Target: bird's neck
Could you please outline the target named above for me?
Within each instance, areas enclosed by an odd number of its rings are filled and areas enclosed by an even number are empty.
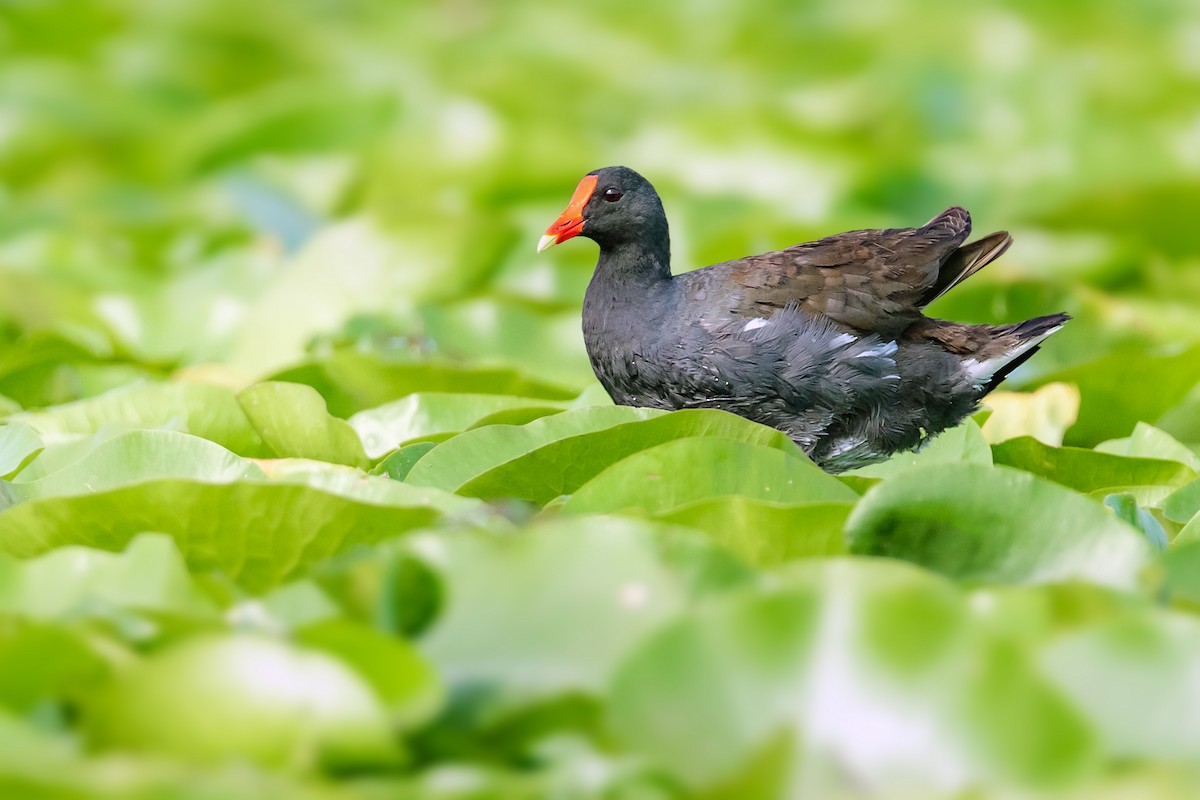
[[[594,278],[605,283],[615,283],[631,288],[641,288],[670,279],[670,242],[665,226],[661,231],[653,231],[656,235],[632,237],[627,240],[603,243]]]

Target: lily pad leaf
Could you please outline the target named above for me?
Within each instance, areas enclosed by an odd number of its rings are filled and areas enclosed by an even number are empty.
[[[1156,550],[1165,550],[1168,545],[1168,537],[1162,525],[1151,513],[1140,507],[1134,494],[1130,492],[1112,493],[1105,497],[1103,501],[1106,506],[1113,510],[1117,517],[1141,532]]]
[[[1164,555],[1164,564],[1166,575],[1167,590],[1171,599],[1182,600],[1194,607],[1200,607],[1200,542],[1193,539],[1176,545]]]
[[[1162,508],[1165,516],[1171,521],[1185,523],[1194,518],[1200,511],[1200,478],[1174,491],[1163,500]]]
[[[794,448],[790,451],[751,442],[705,437],[691,437],[667,442],[641,451],[613,465],[582,486],[563,506],[564,513],[602,513],[623,511],[657,515],[701,500],[736,495],[756,500],[793,504],[820,502],[853,502],[858,497],[850,488],[815,465]]]
[[[190,616],[216,618],[217,611],[213,603],[196,588],[175,543],[168,537],[156,534],[146,534],[134,538],[124,552],[113,553],[77,546],[64,547],[24,561],[18,561],[8,556],[0,556],[0,610],[34,619],[53,620],[114,607]]]
[[[1130,437],[1105,441],[1095,446],[1095,451],[1131,456],[1178,461],[1200,472],[1200,458],[1187,447],[1165,432],[1144,422],[1139,422]]]
[[[455,491],[477,477],[552,443],[630,422],[644,420],[667,413],[657,410],[614,406],[578,409],[539,419],[522,426],[490,426],[465,432],[439,445],[419,461],[409,473],[407,481],[415,485],[425,485]]]
[[[77,461],[33,481],[12,483],[0,488],[0,495],[7,494],[16,502],[59,495],[85,494],[149,480],[168,478],[191,478],[213,483],[226,483],[241,479],[265,478],[265,473],[253,463],[208,440],[175,431],[157,430],[139,430],[123,433],[98,443],[93,449]]]
[[[389,711],[395,725],[402,730],[409,730],[425,722],[439,710],[443,699],[443,689],[437,675],[416,649],[400,638],[385,635],[367,626],[340,619],[333,619],[307,626],[298,632],[296,638],[302,645],[329,653],[353,668],[370,684]]]
[[[430,441],[422,441],[399,448],[380,461],[372,470],[372,474],[385,476],[394,480],[404,481],[415,464],[438,444]]]
[[[358,433],[370,458],[376,458],[416,438],[464,431],[498,412],[525,407],[547,407],[551,402],[543,399],[498,395],[440,392],[417,392],[387,404],[357,413],[348,420],[350,424]]]
[[[1021,437],[992,446],[995,463],[1019,468],[1082,492],[1090,492],[1098,489],[1144,485],[1153,486],[1181,486],[1196,477],[1196,472],[1190,467],[1177,461],[1129,456],[1072,447],[1050,447],[1030,437]]]
[[[606,468],[629,455],[663,442],[685,438],[717,438],[760,445],[802,457],[794,444],[781,432],[722,411],[697,409],[680,411],[556,441],[477,476],[457,489],[462,495],[489,498],[509,496],[544,504],[556,497],[572,493]]]
[[[1106,751],[1118,757],[1163,760],[1191,760],[1200,749],[1200,717],[1179,710],[1200,707],[1200,682],[1196,678],[1196,664],[1200,662],[1200,626],[1195,619],[1179,613],[1160,611],[1153,614],[1128,615],[1053,641],[1039,655],[1043,671],[1087,718],[1102,740]]]
[[[0,626],[0,709],[8,708],[20,712],[28,712],[40,703],[67,695],[77,694],[102,680],[108,671],[108,666],[83,635],[67,628],[43,622],[17,620]]]
[[[771,592],[737,593],[713,600],[697,612],[665,626],[626,660],[614,681],[610,704],[613,729],[624,743],[652,756],[686,786],[711,796],[743,775],[775,742],[779,784],[769,797],[831,796],[899,791],[914,796],[942,796],[998,774],[1027,783],[1053,782],[1083,772],[1094,755],[1094,744],[1083,720],[1050,685],[1038,677],[1025,650],[972,626],[965,601],[954,586],[924,571],[893,562],[837,559],[797,562],[783,585]],[[864,724],[873,732],[864,740]]]
[[[1122,522],[1100,504],[1033,475],[1009,468],[988,468],[977,465],[937,465],[897,476],[869,490],[846,522],[851,552],[904,559],[951,577],[973,581],[1003,583],[1043,583],[1078,579],[1120,588],[1136,588],[1140,572],[1151,560],[1151,548],[1138,531]]]
[[[517,536],[476,533],[448,538],[419,535],[409,545],[419,554],[427,554],[445,586],[445,604],[433,626],[420,638],[420,648],[453,688],[497,695],[497,703],[510,704],[567,692],[602,693],[616,665],[640,640],[683,608],[689,590],[681,572],[672,568],[662,549],[665,526],[627,519],[588,519],[556,522],[526,530]]]
[[[468,519],[480,513],[476,502],[425,488],[412,487],[384,478],[338,475],[322,477],[315,473],[291,475],[277,481],[238,481],[224,484],[181,478],[154,479],[79,495],[59,495],[28,500],[0,513],[0,551],[25,559],[62,546],[82,544],[105,550],[123,550],[135,535],[149,531],[165,533],[173,537],[192,571],[221,570],[252,592],[263,592],[312,563],[359,545],[384,540],[433,523],[446,513]]]
[[[265,382],[247,388],[238,395],[237,399],[250,422],[274,455],[287,458],[306,458],[365,468],[370,463],[358,434],[347,422],[329,414],[324,400],[316,390],[307,385],[281,382]]]
[[[242,456],[259,457],[271,455],[237,401],[235,392],[223,386],[182,381],[159,383],[142,383],[119,388],[94,397],[36,411],[19,412],[8,417],[8,421],[24,423],[38,432],[47,444],[68,439],[90,436],[110,426],[133,428],[161,428],[185,432],[213,441]]]
[[[701,530],[714,542],[733,552],[749,564],[765,567],[805,557],[819,557],[840,555],[846,552],[844,524],[852,508],[851,503],[829,502],[791,505],[752,499],[745,496],[736,495],[708,499],[675,508],[657,516],[658,520]]]
[[[1081,394],[1074,384],[1049,383],[1031,392],[996,391],[989,394],[983,402],[993,412],[982,425],[982,432],[988,442],[993,444],[1027,435],[1051,446],[1062,446],[1065,433],[1078,418]]]
[[[21,423],[12,422],[0,426],[0,479],[10,479],[30,462],[43,448],[42,440],[32,428]]]
[[[312,384],[326,399],[331,413],[340,417],[347,417],[362,410],[374,408],[417,392],[460,392],[472,394],[510,395],[557,401],[570,401],[578,391],[530,378],[513,369],[500,367],[471,367],[445,362],[393,361],[380,354],[358,352],[352,349],[339,349],[329,356],[274,375],[271,379]]]

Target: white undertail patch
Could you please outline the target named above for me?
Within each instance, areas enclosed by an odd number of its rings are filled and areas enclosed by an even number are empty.
[[[981,387],[987,384],[995,374],[1008,364],[1039,344],[1051,335],[1060,330],[1063,325],[1058,325],[1048,330],[1043,334],[1022,342],[1002,355],[980,361],[974,358],[970,358],[963,361],[963,368],[970,380],[976,385]]]

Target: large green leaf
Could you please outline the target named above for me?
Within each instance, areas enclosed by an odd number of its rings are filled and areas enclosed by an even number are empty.
[[[612,669],[638,641],[681,610],[689,595],[687,575],[671,560],[666,537],[672,529],[635,520],[592,518],[552,523],[512,534],[476,534],[446,538],[423,535],[412,544],[434,562],[445,584],[445,606],[431,629],[420,638],[420,647],[452,687],[511,699],[541,698],[566,691],[600,692],[607,684]]]
[[[691,437],[711,437],[757,444],[789,452],[799,452],[788,438],[780,432],[727,413],[713,410],[685,410],[647,418],[643,412],[639,419],[598,430],[562,437],[491,467],[454,488],[460,494],[485,498],[515,497],[543,504],[558,496],[572,493],[605,469],[629,455],[668,441]],[[570,429],[577,419],[591,419],[592,415],[568,412],[526,426],[530,430],[540,426],[539,434]],[[425,458],[437,458],[439,463],[450,455],[440,455],[435,451]]]
[[[1179,486],[1195,478],[1196,474],[1192,468],[1177,461],[1130,456],[1072,447],[1052,447],[1029,437],[1020,437],[992,446],[995,463],[1015,467],[1036,474],[1082,492],[1088,492],[1101,489],[1142,485],[1151,486]]]
[[[417,392],[453,392],[523,396],[555,401],[571,400],[577,394],[575,390],[531,379],[513,369],[498,367],[472,367],[444,362],[391,361],[379,355],[343,349],[324,359],[273,375],[273,380],[309,383],[325,396],[331,413],[344,418],[363,410],[373,408]]]
[[[9,422],[22,422],[37,431],[46,442],[94,434],[108,426],[123,426],[129,428],[167,428],[182,431],[211,440],[242,456],[269,456],[257,432],[246,417],[233,391],[225,387],[199,383],[177,381],[173,382],[134,384],[91,398],[39,411],[20,412],[9,417]]]
[[[1174,544],[1182,545],[1193,542],[1200,541],[1200,513],[1191,519],[1179,532],[1174,541]]]
[[[1083,365],[1067,369],[1042,378],[1040,383],[1059,382],[1078,385],[1082,400],[1077,423],[1066,434],[1065,443],[1077,446],[1092,446],[1099,442],[1127,435],[1139,421],[1156,421],[1166,412],[1184,399],[1200,379],[1200,345],[1168,355],[1139,352],[1115,352]]]
[[[26,501],[0,514],[0,551],[24,558],[61,546],[81,544],[108,550],[122,550],[134,536],[145,531],[171,534],[193,571],[220,569],[252,591],[264,591],[299,569],[344,550],[402,534],[435,522],[442,513],[470,514],[475,507],[472,501],[445,495],[431,489],[420,489],[383,478],[329,477],[327,473],[296,474],[277,482],[249,481],[216,484],[194,479],[160,478],[81,495],[54,496]]]
[[[0,499],[7,495],[13,502],[58,495],[85,494],[148,480],[168,478],[189,478],[214,483],[227,483],[242,479],[266,477],[261,469],[213,442],[180,432],[159,430],[139,430],[122,433],[100,442],[80,459],[37,479],[0,486]]]
[[[548,400],[502,395],[438,392],[416,392],[396,401],[357,413],[348,420],[361,438],[369,456],[376,458],[414,438],[467,430],[480,421],[498,412],[525,407],[543,408],[550,404]]]
[[[0,479],[10,478],[24,467],[35,456],[43,449],[42,440],[34,430],[24,424],[11,422],[0,426]]]
[[[276,456],[308,458],[365,468],[370,462],[357,432],[345,421],[328,414],[325,401],[311,386],[279,382],[267,382],[252,386],[240,393],[237,399],[255,429]]]
[[[1200,513],[1200,478],[1175,490],[1164,499],[1162,506],[1165,516],[1172,521],[1185,523]]]
[[[749,563],[765,567],[798,558],[841,555],[847,551],[843,527],[852,507],[849,503],[831,502],[790,505],[753,499],[740,495],[711,498],[675,508],[655,517],[661,521],[700,529],[713,541],[730,550]]]
[[[613,728],[626,744],[651,755],[684,784],[722,796],[737,796],[770,751],[776,783],[756,797],[839,796],[841,792],[904,792],[915,797],[953,791],[988,777],[1048,786],[1085,770],[1094,753],[1090,733],[1072,708],[1037,676],[1022,649],[971,624],[967,605],[952,585],[921,570],[883,561],[799,561],[786,584],[772,592],[732,595],[666,627],[628,658],[615,679],[611,702]]]
[[[1137,587],[1140,573],[1150,560],[1149,546],[1137,531],[1114,517],[1103,506],[1055,484],[1010,468],[991,468],[975,465],[939,465],[902,474],[871,489],[859,502],[846,524],[852,552],[904,559],[958,579],[1004,583],[1037,583],[1082,579],[1105,585],[1129,588]]]
[[[94,610],[118,608],[212,618],[216,611],[212,603],[197,590],[173,541],[162,535],[148,534],[132,539],[124,552],[117,554],[76,546],[63,547],[23,561],[0,555],[0,610],[36,619],[64,618]]]
[[[1100,443],[1095,447],[1097,451],[1137,457],[1179,461],[1194,470],[1200,470],[1200,457],[1167,433],[1144,422],[1138,422],[1131,436],[1121,439],[1114,439]]]
[[[427,485],[454,491],[480,476],[548,445],[627,423],[642,421],[666,413],[657,410],[613,406],[583,408],[539,419],[522,426],[491,426],[468,431],[440,444],[420,459],[408,474],[406,480],[415,485]]]
[[[307,647],[331,654],[353,668],[369,683],[386,706],[395,725],[404,730],[412,729],[425,722],[439,710],[444,694],[438,676],[410,644],[398,638],[385,635],[371,628],[342,620],[328,620],[303,628],[297,635],[297,640]]]
[[[1039,658],[1046,674],[1089,720],[1109,752],[1118,757],[1191,761],[1200,750],[1200,717],[1189,711],[1200,706],[1200,682],[1196,675],[1196,666],[1200,661],[1200,624],[1192,617],[1160,610],[1153,615],[1128,616],[1064,637],[1049,644]]]
[[[75,630],[43,622],[6,620],[0,627],[0,709],[7,708],[26,713],[41,703],[76,696],[104,677],[109,669],[85,635]]]
[[[424,331],[446,352],[518,364],[533,376],[574,385],[585,383],[593,378],[581,335],[578,309],[573,306],[548,308],[502,296],[493,296],[424,305],[420,310]]]
[[[1179,543],[1165,554],[1163,558],[1167,592],[1172,599],[1184,601],[1194,607],[1200,606],[1200,542],[1189,536],[1189,540]]]
[[[563,506],[564,513],[599,513],[617,511],[634,511],[655,515],[692,503],[717,497],[740,495],[751,499],[791,504],[822,502],[853,502],[858,496],[842,482],[824,472],[795,449],[788,451],[757,443],[717,438],[690,437],[667,442],[634,454],[608,468],[580,488]]]
[[[1080,391],[1074,384],[1049,383],[1031,392],[1018,392],[998,391],[989,393],[983,403],[992,412],[982,426],[982,432],[989,443],[996,443],[1023,436],[1030,436],[1049,445],[1058,446],[1062,444],[1065,433],[1077,420],[1080,402]]]

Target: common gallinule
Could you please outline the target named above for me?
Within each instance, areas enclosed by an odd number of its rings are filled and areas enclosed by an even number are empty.
[[[541,238],[538,251],[581,234],[600,245],[599,260],[583,304],[583,335],[594,373],[617,404],[668,409],[719,408],[784,431],[818,464],[832,473],[882,460],[892,453],[913,448],[976,411],[980,400],[1070,318],[1061,313],[1003,326],[963,324],[924,317],[922,308],[1000,256],[1012,242],[1007,232],[996,232],[964,246],[971,224],[967,210],[951,207],[920,228],[853,231],[672,276],[667,218],[656,190],[644,177],[626,167],[606,167],[584,176],[566,209]]]

